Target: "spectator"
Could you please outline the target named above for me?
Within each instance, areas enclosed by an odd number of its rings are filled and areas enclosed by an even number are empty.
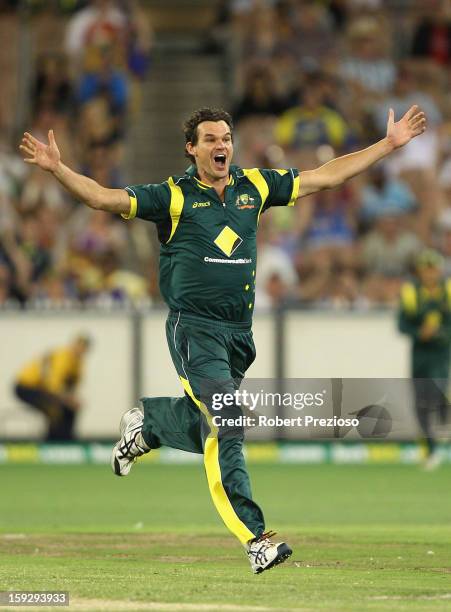
[[[32,284],[39,280],[52,266],[52,260],[50,251],[47,245],[44,245],[44,234],[46,230],[45,226],[41,223],[39,215],[29,213],[23,217],[19,232],[18,241],[18,247],[22,252],[29,263],[30,269],[30,283]]]
[[[281,247],[268,241],[270,234],[270,226],[269,222],[264,220],[259,230],[258,239],[259,244],[258,249],[258,282],[256,286],[255,301],[256,308],[260,310],[264,310],[277,307],[294,298],[296,294],[297,284],[298,279],[296,271],[290,258]]]
[[[351,265],[353,260],[353,245],[355,237],[355,218],[348,186],[338,191],[327,191],[317,195],[314,204],[311,209],[311,219],[303,238],[302,243],[305,249],[311,253],[326,252],[331,261],[340,264]]]
[[[151,54],[153,42],[153,31],[146,12],[141,8],[137,0],[128,0],[124,7],[127,17],[127,65],[132,75],[138,79],[143,80],[148,70],[151,60]]]
[[[356,88],[355,94],[362,95],[380,96],[390,91],[395,81],[396,73],[394,63],[387,55],[386,51],[388,46],[385,32],[383,32],[376,19],[372,17],[361,17],[352,22],[349,27],[347,35],[349,43],[349,53],[341,63],[339,69],[340,75]]]
[[[115,148],[115,144],[107,141],[103,142],[92,143],[86,156],[86,165],[84,169],[84,173],[103,185],[112,188],[120,188],[122,183],[120,174],[120,170],[118,166],[117,159],[119,151]]]
[[[49,53],[42,56],[38,59],[36,75],[32,94],[33,104],[33,113],[36,114],[42,109],[48,108],[59,114],[69,113],[72,109],[73,97],[72,85],[67,70],[65,59],[62,54]]]
[[[441,191],[441,206],[437,221],[440,226],[444,224],[448,227],[451,227],[451,156],[444,161],[444,162],[440,170],[438,180]]]
[[[95,98],[102,97],[106,100],[110,114],[117,120],[118,126],[122,123],[127,106],[128,92],[128,83],[125,73],[115,68],[113,59],[114,51],[113,47],[105,45],[99,49],[99,65],[96,71],[88,71],[83,74],[80,81],[77,96],[79,104],[83,105]]]
[[[402,224],[403,218],[398,214],[390,214],[386,212],[377,219],[375,227],[363,240],[361,245],[363,269],[367,276],[365,282],[365,293],[367,298],[374,303],[395,305],[402,281],[410,271],[414,260],[421,248],[421,243],[418,237],[413,233],[404,229]]]
[[[417,25],[413,35],[412,50],[412,57],[430,61],[442,66],[449,66],[451,59],[451,20],[450,3],[446,0],[431,0],[424,6],[427,7],[427,14],[421,19]]]
[[[384,125],[389,108],[394,108],[396,118],[403,115],[412,104],[418,104],[426,114],[428,118],[428,130],[415,142],[410,143],[401,151],[395,154],[387,163],[390,172],[401,177],[411,188],[419,204],[417,219],[417,231],[424,241],[429,241],[433,220],[437,210],[439,195],[436,179],[436,170],[440,151],[439,128],[442,121],[442,115],[434,100],[428,95],[422,91],[418,84],[411,66],[405,63],[400,69],[399,76],[391,96],[380,102],[375,108],[376,123],[380,134],[385,133]]]
[[[21,214],[32,213],[43,206],[47,207],[62,215],[62,217],[69,212],[69,207],[66,201],[64,193],[51,177],[46,174],[37,172],[32,169],[23,187],[20,199],[19,208]]]
[[[72,63],[73,68],[77,74],[84,65],[85,69],[90,70],[95,69],[97,60],[96,53],[97,48],[112,44],[119,54],[124,54],[127,24],[126,16],[118,7],[114,0],[91,0],[88,6],[77,13],[71,18],[66,29],[65,44],[65,49]]]
[[[353,276],[353,270],[356,266],[355,237],[356,225],[352,192],[346,187],[337,191],[329,191],[323,192],[305,202],[304,212],[307,209],[303,221],[304,228],[301,243],[301,248],[296,257],[298,272],[301,279],[301,291],[302,299],[307,302],[319,300],[323,302],[327,301],[330,292],[338,288],[337,275],[345,277],[348,272]]]
[[[237,122],[250,116],[263,115],[278,115],[287,108],[287,101],[282,98],[275,90],[271,70],[268,65],[262,65],[260,66],[250,67],[245,79],[245,90],[243,95],[236,105],[233,113],[234,121]]]
[[[412,213],[416,207],[416,200],[408,185],[401,181],[394,178],[389,177],[384,166],[380,164],[373,167],[368,174],[368,182],[365,182],[361,192],[361,202],[360,217],[365,225],[371,224],[382,214],[389,212],[396,214]]]
[[[293,30],[295,43],[293,50],[301,60],[302,65],[310,70],[319,70],[326,60],[330,60],[336,48],[336,39],[333,35],[333,22],[329,17],[326,6],[308,1],[303,0],[293,4],[289,15],[290,21],[293,25]]]
[[[305,81],[303,91],[303,100],[301,105],[286,111],[280,118],[276,126],[276,138],[279,144],[288,149],[313,149],[321,145],[329,145],[337,149],[343,148],[350,140],[350,131],[341,115],[325,105],[324,76],[317,74],[312,74]]]
[[[0,308],[6,307],[14,304],[14,300],[12,299],[11,284],[12,286],[11,273],[7,265],[0,260]],[[0,252],[0,258],[1,256],[1,250]]]
[[[73,223],[71,244],[74,251],[82,255],[87,256],[95,260],[108,252],[113,252],[119,257],[126,247],[125,229],[124,225],[110,214],[99,211],[84,210],[78,215],[78,219]]]
[[[423,150],[426,145],[425,141],[428,135],[431,131],[435,133],[437,126],[441,124],[442,120],[442,115],[436,103],[433,98],[424,92],[419,84],[413,68],[409,63],[404,63],[400,65],[397,79],[392,90],[385,99],[379,102],[374,108],[374,117],[379,134],[385,134],[386,128],[387,115],[390,108],[393,108],[396,117],[402,116],[412,105],[417,104],[426,114],[428,118],[428,132],[421,136],[419,148]],[[435,165],[437,156],[436,146],[428,152],[428,156],[433,152],[433,157],[431,165]]]

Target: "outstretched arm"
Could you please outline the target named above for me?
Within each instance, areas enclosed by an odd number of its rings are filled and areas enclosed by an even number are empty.
[[[300,172],[300,188],[298,198],[323,190],[339,186],[348,179],[366,170],[372,165],[397,149],[407,144],[410,140],[424,132],[426,128],[426,121],[425,114],[419,110],[418,106],[412,106],[398,123],[394,121],[394,111],[390,108],[387,126],[387,133],[385,138],[367,148],[332,160],[314,170]]]
[[[36,165],[42,169],[51,172],[60,183],[77,199],[91,208],[121,214],[128,214],[130,209],[130,200],[127,191],[123,189],[111,189],[103,187],[93,180],[75,172],[62,163],[59,150],[54,137],[53,130],[48,133],[49,144],[44,144],[29,133],[25,132],[20,149],[24,155],[24,162]]]

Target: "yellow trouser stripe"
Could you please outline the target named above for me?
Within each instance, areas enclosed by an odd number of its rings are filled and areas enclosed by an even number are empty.
[[[171,176],[168,180],[168,184],[170,189],[171,194],[170,209],[170,213],[172,224],[171,233],[167,242],[168,243],[172,238],[178,226],[180,219],[184,203],[184,196],[181,188],[177,185],[176,185]]]
[[[195,397],[190,384],[188,380],[180,376],[183,387],[189,396],[205,416],[210,427],[210,433],[205,441],[204,454],[204,461],[209,489],[214,503],[217,510],[228,529],[239,539],[242,544],[246,544],[251,539],[255,538],[255,534],[251,532],[236,514],[223,486],[222,482],[219,458],[218,428],[212,424],[212,418],[205,405]]]
[[[293,179],[293,186],[292,193],[290,199],[288,203],[288,206],[292,206],[295,204],[296,200],[298,197],[300,186],[300,179],[299,175]]]
[[[257,224],[258,224],[263,207],[268,197],[269,193],[269,188],[267,183],[265,179],[258,168],[251,169],[244,169],[243,172],[246,177],[253,183],[259,193],[261,199],[261,203],[257,219]]]

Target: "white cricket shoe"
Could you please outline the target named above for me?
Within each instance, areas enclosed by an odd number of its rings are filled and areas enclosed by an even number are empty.
[[[141,433],[144,417],[142,408],[138,407],[134,407],[123,414],[120,424],[120,432],[121,438],[114,447],[112,451],[111,462],[111,466],[114,473],[118,476],[127,476],[137,458],[151,450],[142,444],[138,444],[136,440],[138,434]]]
[[[258,574],[275,566],[285,561],[292,553],[291,549],[285,542],[273,543],[269,538],[277,534],[273,532],[268,532],[261,535],[260,537],[250,541],[247,547],[247,552],[253,573]]]
[[[428,456],[423,464],[423,471],[433,471],[439,467],[443,463],[444,459],[443,455],[439,450],[435,450]]]

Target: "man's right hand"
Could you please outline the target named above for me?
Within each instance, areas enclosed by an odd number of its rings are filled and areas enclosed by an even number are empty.
[[[69,191],[74,198],[95,210],[102,210],[116,214],[129,215],[131,208],[131,201],[128,192],[124,189],[111,189],[102,186],[92,179],[75,172],[65,165],[60,159],[60,155],[52,129],[48,133],[48,144],[42,143],[29,133],[25,131],[20,149],[24,156],[24,161],[30,164],[34,164],[42,169],[53,173],[54,177]]]
[[[47,145],[41,142],[29,133],[25,131],[22,141],[22,143],[19,148],[25,156],[23,160],[27,163],[36,165],[44,170],[55,172],[60,161],[60,153],[55,140],[53,130],[49,130],[48,134],[49,144]]]

